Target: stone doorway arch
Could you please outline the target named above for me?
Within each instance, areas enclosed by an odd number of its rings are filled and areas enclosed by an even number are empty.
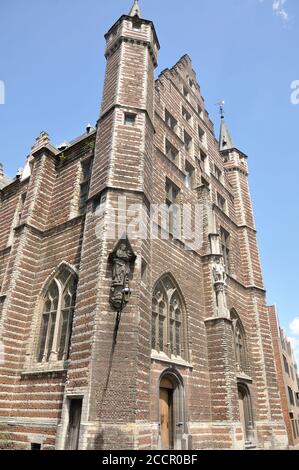
[[[171,369],[163,372],[160,377],[159,386],[159,426],[160,430],[159,435],[160,448],[164,450],[181,449],[186,446],[182,444],[186,435],[185,398],[183,381],[179,374]]]

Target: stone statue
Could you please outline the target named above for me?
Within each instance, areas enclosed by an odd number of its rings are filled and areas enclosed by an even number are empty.
[[[217,311],[217,316],[222,317],[229,318],[229,311],[227,307],[226,294],[226,281],[227,277],[224,264],[220,257],[215,257],[212,265],[212,269],[214,281],[214,286],[216,299]]]
[[[112,284],[120,285],[124,285],[128,280],[130,272],[130,261],[132,257],[132,253],[128,250],[126,244],[122,243],[119,248],[116,252],[113,265]]]
[[[214,282],[217,283],[225,283],[227,278],[225,267],[220,258],[216,258],[214,261],[213,266],[213,272]]]
[[[110,303],[112,307],[119,311],[128,303],[131,292],[129,286],[129,278],[131,271],[131,267],[137,257],[133,253],[128,239],[124,239],[119,241],[113,252],[109,255],[109,260],[112,265],[112,278],[110,294]]]

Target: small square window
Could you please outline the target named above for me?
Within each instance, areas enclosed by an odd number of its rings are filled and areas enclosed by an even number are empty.
[[[134,21],[133,19],[132,28],[132,29],[136,31],[140,31],[141,29],[141,25],[143,24],[139,21],[135,19]]]
[[[184,132],[184,141],[185,149],[186,149],[188,153],[189,152],[192,150],[192,139],[190,135],[185,131]]]
[[[31,450],[41,450],[41,444],[39,443],[31,443]]]
[[[165,109],[165,121],[168,126],[169,127],[175,131],[176,129],[177,124],[177,120],[171,115],[167,109]]]
[[[202,127],[198,126],[198,133],[199,139],[202,144],[205,144],[205,132],[200,128]]]
[[[197,108],[198,114],[199,114],[202,119],[203,117],[203,109],[202,108],[198,103]]]
[[[189,97],[189,92],[187,88],[188,87],[183,86],[183,94],[186,99],[190,98]]]
[[[187,188],[189,189],[193,189],[194,184],[195,170],[193,166],[187,161],[185,163],[185,183]]]
[[[224,197],[218,193],[217,194],[217,204],[220,209],[224,212],[226,212],[226,201]]]
[[[127,126],[131,126],[131,127],[135,126],[136,120],[136,114],[130,113],[125,113],[124,118],[124,124]]]
[[[220,180],[222,179],[222,172],[215,164],[214,167],[214,174],[217,179]]]
[[[182,115],[186,120],[186,121],[190,122],[191,118],[191,114],[183,107],[182,108]]]
[[[166,138],[165,143],[165,152],[167,157],[175,163],[178,164],[179,156],[179,152]]]
[[[177,203],[177,200],[180,190],[178,187],[167,178],[166,181],[165,187],[166,195],[166,204],[169,206]]]
[[[200,149],[200,154],[201,170],[205,173],[209,175],[210,171],[209,164],[208,156],[201,150]]]

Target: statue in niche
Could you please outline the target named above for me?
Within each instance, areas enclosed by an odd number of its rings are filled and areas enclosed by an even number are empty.
[[[133,253],[128,239],[124,239],[119,241],[114,250],[109,256],[109,260],[112,265],[112,278],[110,296],[110,303],[115,309],[119,311],[128,303],[130,296],[129,279],[131,272],[131,268],[135,261],[136,257]]]
[[[130,265],[130,261],[132,257],[132,253],[128,250],[126,244],[122,243],[119,248],[116,252],[113,265],[113,278],[112,283],[117,285],[121,284],[122,285],[128,281],[130,272],[131,272]]]
[[[217,283],[225,283],[227,278],[225,267],[220,258],[216,258],[214,261],[213,266],[213,272],[214,282]]]

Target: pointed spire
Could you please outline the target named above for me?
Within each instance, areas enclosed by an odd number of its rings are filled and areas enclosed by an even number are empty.
[[[233,142],[228,130],[228,129],[224,120],[224,118],[222,118],[221,121],[221,126],[219,143],[220,151],[226,150],[234,148]]]
[[[221,101],[219,104],[220,107],[221,125],[220,131],[219,146],[220,151],[228,150],[234,148],[233,142],[231,137],[224,119],[224,106],[225,102]]]
[[[138,0],[134,0],[134,3],[129,13],[129,16],[133,16],[131,17],[138,16],[140,19],[141,17],[141,11],[140,6]]]

